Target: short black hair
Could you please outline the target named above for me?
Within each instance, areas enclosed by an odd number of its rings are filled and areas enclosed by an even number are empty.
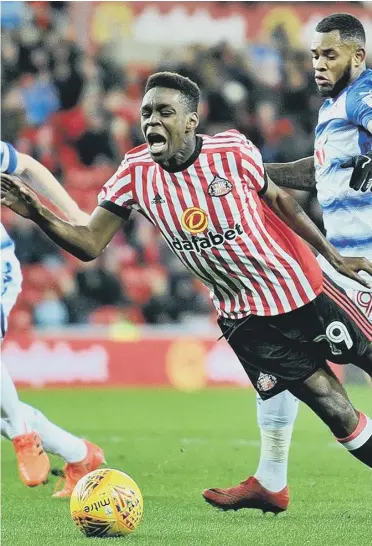
[[[145,93],[156,87],[162,87],[170,89],[174,89],[180,91],[189,110],[191,112],[197,111],[200,100],[200,90],[197,84],[190,79],[177,73],[169,72],[159,72],[150,76],[146,82]]]
[[[323,33],[327,33],[336,30],[340,31],[340,36],[343,41],[352,41],[360,43],[361,45],[365,45],[366,37],[364,28],[361,22],[355,17],[346,13],[336,13],[328,16],[321,20],[317,25],[315,31]]]

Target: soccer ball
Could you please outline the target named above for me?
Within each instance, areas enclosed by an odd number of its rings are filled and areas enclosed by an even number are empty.
[[[143,511],[143,499],[139,488],[132,478],[119,470],[105,468],[92,471],[79,480],[75,487],[70,500],[70,510],[72,518],[79,529],[88,537],[110,537],[127,535],[136,529],[141,519]]]

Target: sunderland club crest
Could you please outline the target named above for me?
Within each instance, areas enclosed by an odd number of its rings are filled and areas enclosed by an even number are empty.
[[[209,184],[208,189],[208,194],[212,197],[221,197],[226,195],[230,192],[231,192],[233,187],[232,184],[229,180],[222,178],[218,176],[215,176],[211,183]]]
[[[257,382],[257,389],[263,392],[266,392],[270,390],[275,386],[277,382],[277,378],[273,375],[260,372]]]

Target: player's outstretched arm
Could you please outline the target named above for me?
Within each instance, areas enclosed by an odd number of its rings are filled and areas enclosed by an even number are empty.
[[[293,198],[280,188],[275,185],[272,180],[268,179],[268,184],[267,189],[262,198],[275,213],[294,231],[321,254],[322,254],[333,267],[342,274],[352,279],[369,288],[371,287],[358,273],[358,271],[364,271],[372,275],[372,263],[364,258],[352,258],[341,256],[306,214],[302,208]]]
[[[264,165],[266,172],[276,185],[288,189],[301,190],[303,191],[314,192],[316,187],[315,177],[314,158],[313,156],[287,163],[269,163]]]
[[[17,156],[17,167],[15,173],[26,183],[33,189],[37,191],[43,196],[47,198],[61,210],[71,222],[86,223],[89,219],[89,215],[79,209],[77,204],[68,194],[58,181],[49,170],[36,160],[29,155],[16,152]]]
[[[6,206],[18,214],[33,221],[59,246],[83,261],[90,261],[96,258],[105,248],[123,223],[123,219],[102,207],[97,207],[90,217],[89,222],[85,225],[72,224],[59,218],[40,202],[36,194],[30,189],[9,175],[1,174],[1,204]]]

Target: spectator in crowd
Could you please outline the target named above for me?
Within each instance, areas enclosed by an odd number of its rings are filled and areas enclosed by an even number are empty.
[[[82,164],[86,166],[90,166],[101,163],[106,162],[117,164],[120,160],[111,134],[106,126],[105,121],[103,116],[98,113],[93,113],[87,117],[87,126],[85,131],[76,142],[76,147]]]
[[[31,126],[40,126],[49,118],[52,113],[56,112],[59,108],[59,100],[56,88],[50,80],[47,75],[39,74],[35,76],[31,74],[25,74],[21,79],[21,90],[27,123]]]
[[[104,267],[104,256],[92,262],[82,263],[76,275],[75,282],[76,290],[67,300],[72,314],[74,314],[79,321],[87,322],[89,317],[93,310],[101,306],[109,305],[118,306],[127,305],[130,301],[129,297],[125,294],[124,289],[117,276]]]
[[[34,229],[33,224],[20,217],[16,218],[9,231],[10,236],[14,240],[16,248],[16,254],[21,264],[33,264],[56,265],[61,264],[63,260],[60,248],[56,245],[38,229]]]
[[[49,289],[44,292],[42,299],[36,303],[34,310],[34,319],[37,326],[44,329],[51,328],[55,328],[67,325],[69,321],[69,315],[67,307],[63,301],[59,297],[56,291],[52,289]]]

